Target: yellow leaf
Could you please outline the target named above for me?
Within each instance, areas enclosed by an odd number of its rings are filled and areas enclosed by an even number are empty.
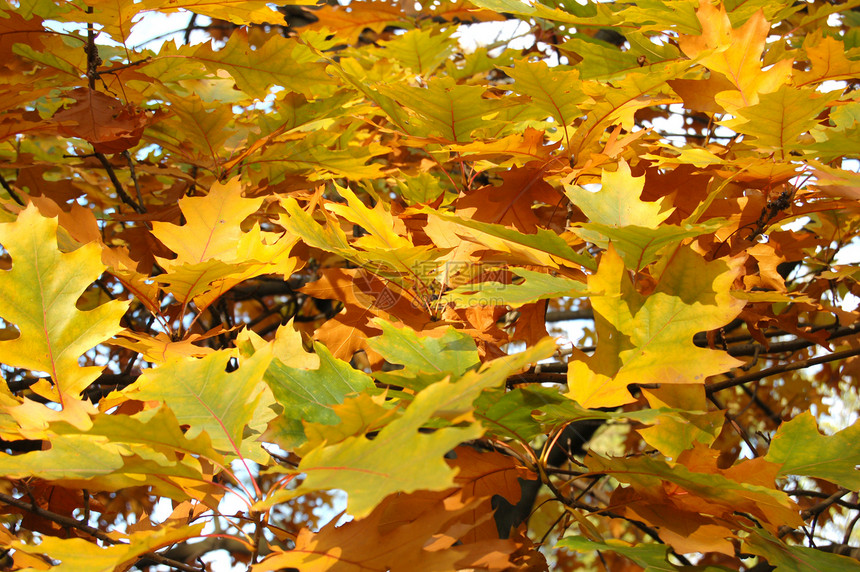
[[[182,226],[161,222],[154,222],[152,232],[164,245],[177,254],[176,260],[159,260],[166,267],[174,267],[184,264],[193,264],[213,259],[228,261],[235,259],[237,243],[242,236],[241,224],[243,220],[258,210],[264,199],[247,199],[242,197],[242,184],[237,176],[224,184],[215,183],[205,197],[186,197],[179,200],[179,205],[187,222]]]
[[[270,3],[264,0],[221,0],[217,2],[206,0],[147,0],[140,5],[139,11],[159,11],[169,13],[184,11],[188,11],[218,19],[226,20],[239,25],[245,25],[253,23],[261,24],[276,21],[280,15],[269,7]]]
[[[811,65],[811,70],[798,73],[796,80],[798,87],[827,80],[846,80],[856,77],[860,70],[860,61],[847,59],[846,54],[848,46],[840,40],[832,37],[824,37],[822,30],[816,30],[805,37],[803,46]]]
[[[191,526],[175,528],[168,526],[155,531],[138,532],[127,537],[128,543],[123,542],[105,548],[81,538],[61,538],[43,535],[38,545],[27,545],[17,541],[12,542],[13,549],[32,554],[44,554],[61,563],[46,569],[67,572],[109,572],[126,569],[133,564],[144,554],[158,548],[198,536],[204,527],[202,523]]]
[[[21,212],[16,222],[0,224],[0,242],[12,256],[12,270],[0,273],[0,317],[16,326],[21,334],[17,338],[0,342],[0,362],[13,367],[19,367],[48,373],[53,383],[39,382],[32,389],[46,398],[63,404],[69,396],[78,396],[101,372],[103,367],[79,367],[78,360],[81,355],[121,331],[119,323],[129,304],[113,300],[85,313],[75,307],[76,300],[105,270],[98,245],[92,242],[71,253],[61,253],[57,247],[57,219],[43,217],[31,206]]]
[[[717,102],[729,111],[757,103],[759,94],[772,92],[784,84],[791,74],[792,60],[786,59],[779,62],[766,71],[762,70],[761,58],[770,29],[770,25],[762,11],[756,12],[741,28],[733,29],[722,3],[718,9],[707,0],[701,0],[697,14],[702,27],[702,34],[698,36],[680,35],[678,42],[683,52],[706,67],[725,76],[737,89],[739,93],[723,92]]]
[[[693,343],[693,335],[699,331],[722,327],[740,312],[745,303],[732,297],[728,290],[739,270],[738,263],[729,268],[723,261],[707,262],[699,255],[688,248],[679,248],[667,261],[655,291],[649,297],[636,292],[618,253],[611,247],[604,255],[596,274],[589,277],[588,290],[596,294],[592,297],[598,340],[597,350],[592,357],[575,356],[568,369],[568,397],[589,408],[618,406],[635,400],[627,389],[628,384],[645,383],[678,384],[703,384],[706,377],[724,372],[743,363],[724,352],[697,347]]]
[[[406,232],[402,221],[397,220],[378,203],[373,209],[367,207],[350,189],[341,187],[335,183],[335,187],[339,194],[347,200],[347,204],[330,203],[326,205],[326,209],[348,220],[361,227],[369,234],[356,240],[354,244],[367,250],[378,249],[386,249],[409,248],[413,247],[412,243],[400,235]],[[399,226],[401,231],[399,235],[397,231]]]
[[[672,214],[675,208],[664,208],[663,199],[655,202],[642,201],[641,197],[646,177],[633,177],[628,163],[622,159],[618,164],[617,172],[603,171],[601,175],[601,191],[594,193],[575,185],[565,185],[565,192],[573,204],[583,211],[589,221],[620,227],[633,225],[655,229]]]
[[[199,308],[205,308],[225,292],[240,282],[264,274],[291,275],[297,266],[298,260],[288,256],[298,237],[281,233],[262,232],[257,223],[247,232],[242,232],[241,223],[260,208],[264,199],[247,199],[242,196],[243,187],[237,176],[224,184],[215,183],[205,197],[187,197],[179,200],[179,206],[186,220],[184,225],[153,222],[153,235],[179,256],[175,259],[158,259],[166,273],[155,277],[156,281],[167,285],[167,289],[185,304],[193,298]]]
[[[126,331],[121,334],[115,345],[127,348],[140,353],[145,360],[160,364],[172,357],[201,357],[213,352],[212,348],[195,345],[193,342],[200,340],[204,337],[197,334],[189,334],[184,340],[174,341],[166,333],[158,333],[154,337],[136,332]]]

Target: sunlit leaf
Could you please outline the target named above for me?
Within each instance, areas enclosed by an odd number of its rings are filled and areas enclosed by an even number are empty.
[[[193,438],[204,431],[208,434],[216,450],[231,455],[240,455],[244,428],[250,423],[260,400],[264,398],[266,387],[262,379],[271,359],[271,353],[259,352],[247,360],[235,371],[227,374],[226,367],[231,357],[229,352],[219,351],[199,359],[187,358],[176,358],[169,360],[159,368],[147,370],[135,384],[124,392],[129,398],[145,401],[149,400],[162,401],[168,405],[181,423],[190,427],[189,438]]]
[[[860,472],[857,468],[860,463],[860,442],[857,437],[860,427],[857,423],[831,436],[826,436],[821,434],[812,415],[807,411],[789,421],[782,424],[772,439],[766,458],[773,462],[782,464],[781,475],[801,475],[822,478],[851,489],[860,487]]]
[[[589,277],[588,286],[596,316],[598,348],[593,356],[572,361],[568,370],[568,396],[586,407],[616,406],[634,401],[626,386],[637,383],[704,383],[707,376],[721,373],[741,363],[724,352],[696,347],[692,342],[693,335],[703,329],[720,327],[736,316],[743,304],[733,300],[728,290],[738,270],[720,262],[707,263],[688,249],[680,247],[668,260],[661,273],[656,290],[648,297],[640,296],[627,276],[620,258],[612,248],[604,254],[597,274]]]
[[[57,247],[57,220],[42,217],[33,206],[22,212],[16,222],[0,224],[0,242],[12,256],[12,270],[0,273],[0,316],[17,327],[21,336],[0,342],[0,362],[15,367],[21,367],[47,373],[52,383],[41,382],[33,388],[46,398],[63,403],[63,394],[76,397],[100,374],[102,367],[80,367],[78,361],[81,355],[120,331],[119,321],[127,309],[127,303],[112,301],[84,313],[74,307],[77,300],[104,271],[97,244],[90,243],[71,253],[61,253]]]

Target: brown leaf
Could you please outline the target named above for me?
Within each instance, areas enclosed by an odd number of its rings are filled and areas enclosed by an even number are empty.
[[[535,233],[540,222],[533,210],[535,204],[544,203],[558,207],[564,198],[553,187],[543,180],[547,164],[532,162],[522,168],[514,168],[501,174],[503,181],[501,186],[488,185],[467,193],[459,198],[456,204],[458,214],[484,222],[511,226],[527,233]]]
[[[336,519],[315,534],[305,528],[300,531],[293,551],[277,551],[253,568],[254,572],[293,567],[303,570],[340,570],[344,571],[389,570],[393,572],[414,572],[478,568],[490,570],[503,570],[511,566],[510,555],[519,548],[513,540],[483,540],[473,543],[459,541],[473,526],[462,523],[462,518],[482,503],[481,499],[462,500],[453,488],[444,499],[436,499],[429,507],[422,493],[391,495],[378,505],[368,517],[335,527]],[[396,527],[389,521],[383,530],[386,515],[404,515]]]
[[[692,110],[708,113],[724,113],[725,111],[715,100],[715,95],[720,92],[735,89],[734,85],[721,74],[712,72],[708,79],[694,80],[679,79],[666,81],[679,96],[681,96],[686,106]]]
[[[343,303],[344,309],[316,331],[315,338],[325,344],[335,357],[348,361],[356,351],[367,350],[372,363],[378,363],[378,356],[367,347],[367,338],[380,335],[381,331],[369,323],[376,316],[389,321],[392,314],[414,329],[423,330],[430,321],[429,317],[413,305],[408,297],[396,286],[385,282],[376,276],[362,269],[325,268],[320,271],[320,279],[303,287],[301,291],[315,298],[337,300]]]
[[[92,144],[95,151],[101,153],[118,153],[131,148],[138,144],[146,126],[151,122],[151,118],[137,108],[97,91],[86,88],[77,88],[63,95],[76,101],[72,104],[54,113],[53,119],[59,123],[59,132],[64,136],[81,138]]]

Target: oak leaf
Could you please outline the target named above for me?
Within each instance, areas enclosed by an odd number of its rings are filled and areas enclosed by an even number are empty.
[[[626,273],[621,259],[612,246],[603,256],[597,273],[589,277],[588,285],[594,310],[599,345],[594,355],[588,358],[575,356],[568,369],[568,397],[587,407],[606,407],[620,405],[634,401],[627,389],[628,384],[643,383],[679,384],[704,383],[706,377],[724,372],[742,363],[724,352],[696,347],[691,340],[697,331],[720,327],[736,316],[745,304],[731,297],[729,289],[739,270],[737,261],[732,267],[721,261],[706,262],[689,248],[679,247],[671,256],[667,256],[658,276],[657,289],[649,296],[645,297],[638,293]]]
[[[92,144],[95,151],[99,153],[120,153],[137,145],[143,134],[144,129],[151,121],[151,117],[129,104],[124,104],[118,100],[100,92],[86,88],[77,88],[62,95],[67,98],[74,99],[74,103],[53,114],[53,120],[59,123],[59,132],[68,137],[79,137]]]
[[[860,424],[856,423],[832,436],[825,436],[820,433],[810,412],[806,411],[793,419],[782,424],[774,435],[766,458],[771,462],[783,464],[779,474],[786,475],[800,475],[821,478],[851,489],[860,488],[860,471],[856,468],[860,463],[860,440],[857,435],[860,431]]]
[[[755,13],[741,27],[733,29],[724,7],[716,7],[706,0],[700,0],[697,15],[702,27],[702,35],[681,35],[678,40],[681,50],[687,55],[713,71],[721,74],[734,84],[737,95],[731,91],[716,95],[716,102],[729,112],[758,103],[760,94],[773,92],[785,83],[791,74],[792,59],[783,59],[765,71],[761,59],[770,25],[761,11]]]
[[[11,545],[16,550],[31,554],[43,554],[49,556],[51,560],[58,560],[60,564],[38,569],[68,572],[110,572],[128,567],[136,562],[145,554],[159,548],[198,534],[204,527],[203,523],[185,527],[164,527],[155,531],[147,531],[119,536],[126,541],[105,547],[101,547],[82,538],[62,538],[50,536],[43,537],[38,545],[29,545],[15,540]]]
[[[43,217],[31,206],[21,212],[15,222],[0,224],[0,242],[12,256],[12,270],[0,273],[0,317],[18,327],[21,336],[0,342],[0,361],[7,365],[45,372],[50,375],[50,383],[43,380],[33,385],[33,390],[46,398],[63,404],[65,396],[77,397],[100,373],[102,368],[97,366],[79,367],[78,359],[83,353],[104,342],[122,330],[119,323],[128,306],[126,302],[112,301],[84,313],[75,307],[77,299],[104,271],[98,245],[90,243],[72,252],[62,254],[57,247],[57,220]]]
[[[249,358],[235,371],[228,374],[225,370],[232,352],[218,351],[201,358],[172,358],[158,368],[146,370],[137,381],[123,392],[129,399],[163,402],[169,406],[181,424],[189,426],[188,437],[193,438],[205,431],[209,436],[215,449],[227,455],[243,457],[249,453],[243,450],[243,430],[253,421],[266,421],[254,415],[262,415],[261,407],[268,407],[272,398],[263,380],[263,376],[271,360],[271,352],[261,351]]]

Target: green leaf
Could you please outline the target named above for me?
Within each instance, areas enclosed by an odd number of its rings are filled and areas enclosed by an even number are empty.
[[[573,52],[583,60],[574,66],[580,72],[582,80],[611,77],[617,73],[640,68],[636,54],[627,51],[623,51],[618,47],[599,40],[594,39],[586,35],[577,34],[564,42],[559,48],[564,51]]]
[[[661,252],[680,243],[683,239],[702,235],[716,230],[722,226],[718,220],[709,223],[690,226],[663,225],[656,228],[650,228],[639,226],[625,226],[620,228],[598,223],[585,223],[572,230],[577,236],[606,250],[611,243],[624,261],[627,267],[636,270],[641,270],[656,260]]]
[[[300,490],[342,489],[348,493],[348,512],[356,518],[367,516],[384,497],[395,492],[411,492],[417,490],[442,490],[453,486],[455,472],[445,462],[443,456],[458,444],[481,436],[485,430],[477,423],[469,423],[464,427],[446,427],[427,433],[419,431],[433,416],[461,423],[471,417],[472,404],[483,390],[501,386],[509,375],[538,360],[546,358],[555,351],[555,343],[550,337],[523,353],[494,360],[478,371],[468,371],[456,384],[445,380],[429,386],[417,395],[401,417],[389,423],[371,438],[365,435],[351,436],[331,446],[321,446],[306,453],[297,470],[308,475]]]
[[[160,401],[166,403],[175,414],[179,423],[190,427],[186,435],[192,439],[204,431],[208,434],[215,449],[229,455],[244,456],[241,448],[244,429],[252,420],[267,387],[262,379],[271,359],[271,352],[258,351],[231,373],[225,372],[232,353],[228,351],[218,351],[201,358],[170,359],[158,368],[145,370],[136,383],[122,392],[127,398],[142,401]]]
[[[193,47],[193,53],[186,56],[200,62],[213,72],[224,70],[232,76],[238,88],[253,98],[264,100],[271,86],[276,85],[302,94],[309,98],[335,92],[336,84],[333,78],[325,72],[326,63],[311,49],[292,38],[287,38],[277,34],[269,36],[265,43],[252,49],[249,43],[247,30],[238,29],[231,33],[226,45],[217,51],[208,44]],[[182,49],[180,53],[186,53],[191,49]]]
[[[581,536],[569,536],[562,539],[556,544],[557,548],[561,547],[577,552],[610,551],[624,556],[643,568],[648,572],[667,571],[676,571],[680,568],[669,563],[668,558],[669,547],[664,544],[648,544],[644,543],[635,545],[619,540],[610,539],[605,542],[597,542]]]
[[[217,460],[221,457],[212,447],[210,439],[205,435],[201,434],[192,439],[183,431],[174,413],[168,408],[161,407],[147,410],[134,415],[100,414],[92,419],[93,424],[85,433],[86,435],[103,437],[112,443],[122,443],[132,451],[139,446],[161,452],[166,458],[171,457],[175,459],[176,453],[194,455],[209,459]],[[50,430],[60,435],[81,433],[78,429],[67,423],[53,423]]]
[[[50,449],[42,451],[35,451],[17,455],[0,454],[0,470],[5,477],[10,479],[35,477],[51,481],[57,481],[65,479],[86,479],[109,474],[123,466],[123,454],[130,454],[124,447],[99,436],[77,435],[61,435],[50,439]]]
[[[486,362],[480,369],[467,371],[455,384],[456,388],[452,394],[439,399],[439,408],[435,414],[449,419],[453,419],[471,410],[473,403],[485,389],[503,389],[509,377],[515,374],[520,373],[530,365],[550,357],[558,350],[554,338],[546,337],[535,345],[521,352]]]
[[[459,307],[470,307],[490,305],[508,305],[515,308],[544,299],[563,297],[583,297],[588,295],[585,284],[575,280],[542,272],[533,271],[520,268],[516,268],[511,271],[523,281],[512,284],[505,284],[498,282],[485,282],[462,285],[446,293],[442,298],[443,302],[452,303]]]
[[[616,406],[634,401],[626,386],[636,383],[704,383],[706,377],[724,372],[742,363],[722,351],[696,347],[692,342],[694,333],[723,326],[740,312],[744,304],[731,296],[729,289],[739,270],[737,260],[732,267],[721,261],[705,262],[703,258],[688,248],[679,248],[664,260],[665,266],[654,275],[659,280],[655,291],[646,297],[636,291],[619,256],[612,247],[603,256],[598,272],[590,277],[588,281],[598,338],[597,351],[590,357],[580,356],[570,362],[568,370],[568,396],[583,406],[591,408]]]
[[[421,335],[406,326],[397,327],[381,319],[372,321],[383,331],[382,335],[368,340],[370,348],[382,355],[388,362],[405,366],[403,370],[388,372],[377,372],[377,378],[390,385],[398,385],[415,389],[420,389],[449,375],[456,378],[480,363],[476,345],[472,337],[449,327],[440,335]],[[422,379],[417,385],[413,379]],[[431,374],[426,377],[420,374]]]
[[[677,33],[690,34],[701,34],[701,26],[696,14],[697,2],[686,0],[644,0],[628,6],[618,16],[634,28],[644,31],[651,30],[662,30],[671,29]]]
[[[778,572],[844,572],[858,567],[857,561],[850,557],[825,552],[819,549],[801,546],[791,546],[784,543],[764,529],[754,529],[744,541],[743,551],[761,556]]]
[[[370,161],[375,157],[387,153],[389,149],[370,139],[358,129],[359,125],[353,124],[339,129],[319,129],[306,134],[295,133],[283,136],[267,145],[260,154],[249,157],[245,163],[254,169],[253,174],[256,180],[267,180],[269,184],[282,182],[291,175],[304,175],[313,180],[326,180],[340,177],[349,178],[377,178],[385,176],[382,165]]]
[[[802,149],[806,146],[797,140],[800,135],[807,132],[818,124],[821,111],[836,97],[836,93],[826,95],[818,93],[812,89],[800,89],[783,84],[776,92],[761,95],[758,104],[738,109],[736,118],[719,123],[741,134],[750,136],[749,142],[762,150],[777,153],[780,158],[785,159],[792,150]]]
[[[305,491],[335,489],[342,489],[348,493],[348,513],[357,518],[366,517],[381,500],[394,492],[410,492],[418,490],[442,490],[454,486],[454,471],[444,462],[444,455],[462,442],[480,437],[484,429],[476,423],[462,428],[447,427],[427,433],[418,432],[437,409],[437,399],[457,390],[450,382],[442,381],[429,387],[419,394],[401,417],[387,425],[373,438],[362,435],[348,437],[335,445],[315,448],[306,454],[297,469],[308,476],[300,488]]]
[[[482,87],[456,84],[452,78],[437,77],[427,82],[427,87],[423,88],[404,85],[380,85],[378,89],[380,93],[394,100],[400,105],[414,114],[416,126],[410,124],[407,128],[410,134],[425,136],[437,135],[448,142],[468,142],[473,131],[490,126],[498,106],[491,100],[482,98],[484,91]]]
[[[513,90],[531,98],[533,104],[563,128],[566,142],[568,125],[583,114],[577,106],[589,98],[581,89],[582,83],[579,70],[568,70],[560,68],[549,68],[544,61],[534,62],[523,60],[514,63],[512,67],[503,70],[515,80]]]
[[[821,478],[853,490],[860,488],[860,471],[856,468],[860,463],[860,422],[856,422],[851,426],[831,436],[824,436],[818,430],[811,412],[807,411],[780,426],[772,440],[766,457],[769,461],[782,464],[780,475],[800,475]]]
[[[264,377],[272,391],[276,402],[282,406],[283,412],[271,423],[267,436],[276,440],[279,445],[287,449],[298,447],[307,440],[301,422],[335,425],[342,422],[331,406],[344,402],[347,396],[375,390],[375,386],[371,378],[342,361],[334,358],[325,346],[316,342],[314,347],[320,360],[319,369],[308,369],[291,367],[278,360],[273,360]]]
[[[472,240],[500,252],[509,252],[539,265],[558,266],[553,257],[590,269],[596,269],[596,263],[589,255],[577,253],[555,232],[539,227],[536,234],[525,234],[501,225],[481,222],[462,218],[452,214],[424,208],[421,212],[426,214],[431,218],[436,218],[455,225],[454,231],[459,232],[456,226],[463,227],[463,232]]]
[[[393,61],[402,67],[420,75],[430,74],[447,60],[454,50],[450,37],[456,31],[456,27],[451,27],[442,31],[432,28],[411,30],[389,41],[381,42],[382,49],[379,54]]]
[[[498,436],[512,438],[526,445],[543,432],[543,425],[535,419],[534,415],[553,405],[573,404],[561,394],[557,388],[541,387],[540,385],[526,388],[516,388],[507,392],[484,392],[476,402],[476,416],[486,428],[488,432]]]

